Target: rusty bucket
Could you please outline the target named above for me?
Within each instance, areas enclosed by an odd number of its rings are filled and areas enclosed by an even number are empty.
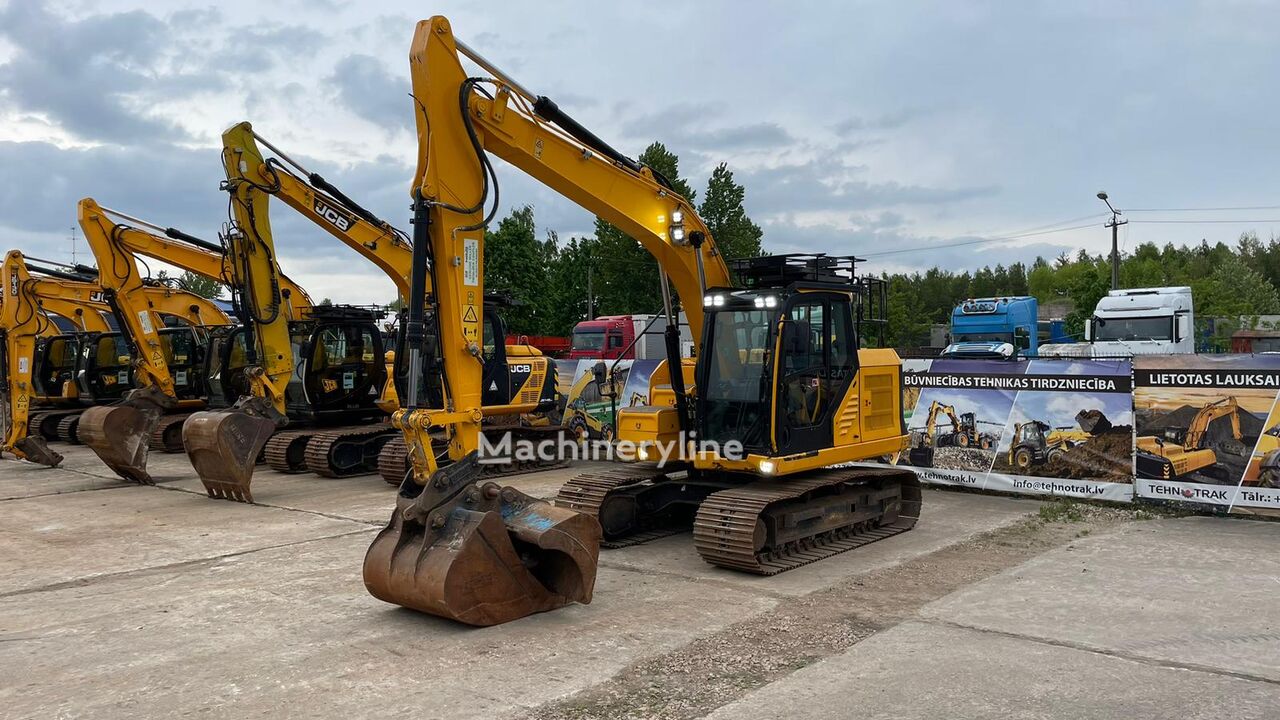
[[[576,602],[589,603],[594,587],[601,534],[599,522],[593,517],[539,500],[509,487],[471,481],[436,483],[424,491],[409,477],[403,486],[390,522],[375,539],[366,554],[362,573],[369,593],[384,601],[475,626],[495,625]]]
[[[34,436],[28,436],[15,442],[15,450],[21,453],[22,458],[31,462],[55,468],[64,458],[61,454],[49,448],[46,441],[42,438]]]
[[[127,398],[115,405],[90,407],[79,416],[78,439],[89,447],[111,470],[124,479],[143,484],[155,484],[147,471],[148,443],[150,433],[155,429],[166,409],[174,404],[173,400],[153,385],[132,391]]]
[[[183,422],[182,439],[188,456],[210,497],[245,502],[253,502],[250,485],[257,458],[268,440],[277,428],[277,423],[270,418],[240,409],[196,412]]]

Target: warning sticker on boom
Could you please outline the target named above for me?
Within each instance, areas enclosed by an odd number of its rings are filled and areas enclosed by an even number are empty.
[[[464,238],[463,243],[463,281],[466,286],[477,286],[479,283],[479,240],[472,238],[470,239]]]
[[[139,320],[145,333],[150,333],[154,332],[150,313],[150,311],[138,311]]]

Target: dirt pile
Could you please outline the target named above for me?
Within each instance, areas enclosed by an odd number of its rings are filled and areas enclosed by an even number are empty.
[[[1034,468],[1033,474],[1044,477],[1056,477],[1074,479],[1090,479],[1115,482],[1131,482],[1131,461],[1132,435],[1130,426],[1113,426],[1109,432],[1093,436],[1079,445],[1068,450],[1044,465]]]

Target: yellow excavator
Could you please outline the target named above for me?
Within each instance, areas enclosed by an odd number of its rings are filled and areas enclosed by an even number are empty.
[[[419,149],[414,182],[414,273],[406,323],[411,369],[421,361],[423,295],[430,272],[446,398],[442,407],[410,405],[393,416],[410,449],[412,472],[402,485],[392,518],[367,551],[363,570],[366,587],[378,599],[476,625],[490,625],[592,598],[601,535],[621,541],[677,516],[693,521],[695,548],[713,564],[761,574],[775,573],[908,530],[915,525],[922,499],[916,474],[904,469],[829,466],[902,452],[909,443],[900,408],[901,362],[892,350],[858,350],[864,297],[871,285],[853,275],[853,259],[810,255],[775,256],[735,264],[742,285],[735,285],[714,241],[692,206],[661,175],[615,151],[548,100],[529,91],[455,37],[445,17],[419,22],[409,58]],[[680,461],[674,468],[643,464],[580,476],[563,488],[554,506],[479,478],[479,460],[484,228],[496,212],[498,190],[490,152],[629,234],[659,261],[667,325],[666,341],[669,388],[653,387],[650,406],[620,409],[618,436],[640,444],[649,457],[673,448]],[[671,284],[684,302],[690,330],[702,340],[690,380],[682,364]],[[429,429],[443,427],[450,437],[446,459],[430,452]],[[459,57],[467,56],[490,77],[471,77]]]
[[[381,330],[375,323],[382,315],[369,309],[345,306],[312,306],[304,319],[292,323],[282,310],[281,277],[269,221],[268,199],[275,183],[256,178],[263,159],[235,136],[248,130],[244,125],[232,127],[224,138],[223,163],[228,179],[221,186],[228,194],[232,223],[223,234],[229,270],[228,283],[241,327],[246,362],[242,375],[246,392],[228,409],[197,412],[184,421],[182,436],[189,457],[211,497],[252,502],[251,479],[257,457],[278,430],[305,443],[280,443],[287,449],[302,447],[307,468],[322,466],[327,476],[342,476],[375,470],[378,454],[393,432],[378,404],[386,378]]]
[[[114,399],[132,384],[127,367],[117,366],[119,332],[113,332],[103,316],[111,311],[100,286],[87,280],[91,275],[30,266],[45,277],[31,276],[25,257],[17,250],[7,253],[2,270],[6,301],[0,304],[4,341],[7,402],[2,403],[9,419],[4,445],[0,449],[33,461],[54,465],[62,459],[43,443],[53,437],[73,441],[78,435],[78,420],[85,403]],[[160,326],[169,315],[188,323],[203,313],[216,312],[216,308],[199,297],[165,287],[148,287],[143,291],[150,309],[149,322]],[[51,321],[43,314],[48,311],[73,319],[79,332],[50,334]],[[33,411],[35,403],[62,405]],[[92,267],[81,270],[92,274]]]
[[[412,243],[404,233],[355,202],[319,174],[312,172],[257,133],[249,122],[235,124],[223,134],[224,153],[241,158],[239,163],[226,163],[227,182],[243,186],[257,212],[264,212],[271,198],[277,198],[379,268],[392,281],[402,302],[409,296],[412,265]],[[503,343],[507,333],[500,316],[491,311],[484,316],[484,387],[483,398],[486,429],[494,433],[513,429],[529,434],[542,434],[553,429],[543,415],[557,405],[555,364],[533,346]],[[264,452],[270,467],[284,473],[310,470],[323,475],[329,474],[324,449],[312,447],[312,443],[330,442],[327,436],[314,438],[315,431],[300,430],[278,433],[268,440]],[[378,472],[390,483],[400,485],[407,471],[407,452],[402,438],[396,436],[382,446],[377,459]],[[383,407],[388,413],[397,410],[405,381],[404,353],[393,354],[393,377],[382,393]],[[424,363],[424,379],[419,389],[439,398],[438,374],[431,363]],[[266,157],[258,144],[271,150],[277,157]],[[492,297],[487,300],[492,309],[501,301]]]
[[[1239,446],[1243,438],[1239,419],[1240,407],[1235,396],[1226,396],[1203,406],[1194,416],[1186,429],[1167,428],[1162,436],[1140,436],[1135,439],[1135,463],[1137,476],[1142,478],[1172,480],[1197,472],[1203,473],[1224,481],[1229,479],[1218,466],[1218,453],[1206,443],[1209,425],[1218,419],[1229,418],[1232,440]],[[1234,454],[1244,454],[1245,450],[1242,445],[1238,448],[1225,448],[1237,450]]]
[[[950,446],[988,450],[994,445],[994,439],[991,434],[979,432],[976,414],[972,412],[957,414],[953,406],[932,401],[924,428],[912,433],[911,447],[908,453],[909,462],[916,467],[932,467],[935,447],[946,447]],[[952,425],[950,431],[943,433],[936,432],[938,421],[944,415]]]
[[[79,438],[121,477],[145,484],[153,482],[146,469],[147,451],[155,446],[171,452],[182,451],[179,429],[186,416],[180,412],[203,408],[207,405],[208,387],[206,376],[211,333],[230,325],[232,320],[211,301],[200,297],[190,304],[190,324],[179,328],[160,328],[152,322],[155,281],[140,272],[138,255],[147,255],[209,278],[221,279],[225,270],[221,247],[174,229],[162,227],[101,206],[90,197],[78,203],[78,221],[99,268],[98,282],[118,324],[130,359],[134,388],[118,403],[90,408],[79,417]]]

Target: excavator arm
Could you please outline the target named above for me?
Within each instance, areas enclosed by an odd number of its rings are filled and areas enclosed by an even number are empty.
[[[1242,439],[1242,435],[1239,417],[1239,407],[1237,399],[1232,395],[1222,399],[1206,405],[1195,415],[1187,430],[1184,444],[1186,448],[1198,449],[1202,447],[1205,434],[1212,422],[1224,417],[1230,417],[1234,439],[1238,441]]]

